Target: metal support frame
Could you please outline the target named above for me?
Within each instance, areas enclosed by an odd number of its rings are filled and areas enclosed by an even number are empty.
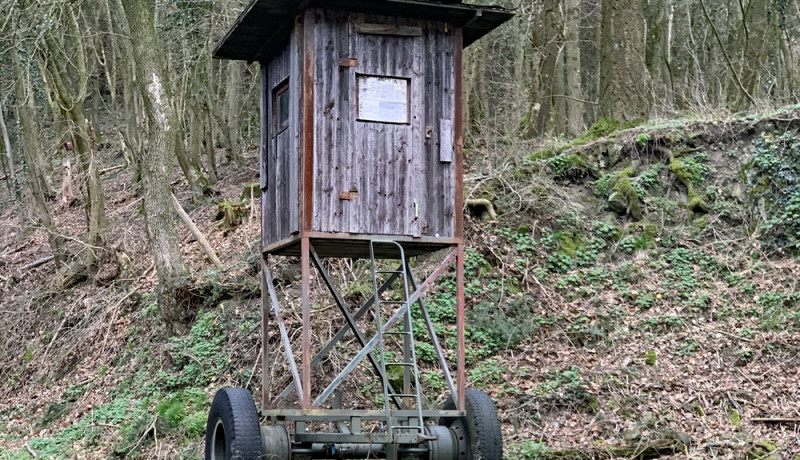
[[[378,412],[385,418],[386,411],[342,411],[319,409],[334,393],[346,377],[351,374],[364,359],[368,358],[377,377],[385,381],[385,376],[377,362],[370,353],[378,344],[378,333],[368,340],[356,323],[375,304],[375,293],[354,314],[349,311],[342,297],[338,292],[308,238],[301,238],[301,300],[302,306],[301,357],[302,369],[297,366],[275,287],[267,262],[267,253],[262,258],[262,281],[269,295],[262,295],[264,318],[262,323],[263,341],[263,353],[264,393],[262,399],[263,413],[276,421],[294,419],[298,424],[321,419],[330,421],[347,415],[347,420],[357,419],[360,431],[360,420],[368,420]],[[464,341],[463,244],[458,244],[422,283],[417,284],[413,276],[409,276],[409,285],[412,291],[406,304],[394,312],[382,325],[383,331],[387,330],[404,318],[411,305],[415,303],[419,305],[430,338],[449,389],[458,403],[456,411],[422,411],[423,417],[434,417],[464,415]],[[457,279],[457,304],[458,366],[455,383],[422,297],[424,294],[445,271],[455,263]],[[345,325],[312,357],[311,346],[310,267],[313,263],[345,320]],[[311,391],[311,370],[325,359],[339,342],[351,331],[361,348],[353,358],[313,400]],[[281,343],[291,372],[291,382],[270,402],[268,367],[270,353],[267,337],[269,321],[267,311],[271,312],[279,330]],[[276,407],[295,389],[301,409],[268,409],[268,406]],[[399,401],[395,400],[395,404],[399,410],[393,410],[392,417],[420,416],[418,410],[404,411]],[[345,442],[361,442],[356,433],[329,433]],[[378,293],[385,292],[399,277],[393,274],[378,287]],[[408,433],[401,436],[409,442],[414,442],[411,438],[424,441],[425,435]],[[405,270],[410,274],[410,264],[406,259],[397,271]],[[272,307],[267,309],[266,301]]]

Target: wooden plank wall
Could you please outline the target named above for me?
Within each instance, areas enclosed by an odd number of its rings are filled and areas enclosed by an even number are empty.
[[[306,13],[313,16],[314,26],[313,36],[315,44],[314,131],[314,168],[312,228],[316,231],[329,232],[346,232],[350,230],[349,222],[352,217],[346,202],[339,199],[339,192],[356,188],[350,181],[352,164],[345,159],[352,141],[352,127],[350,113],[353,109],[354,95],[349,89],[355,84],[354,74],[349,67],[339,67],[339,59],[347,58],[350,54],[347,20],[348,13],[328,10],[313,10]]]
[[[266,220],[270,211],[268,207],[270,203],[274,203],[274,197],[272,200],[268,188],[271,183],[269,179],[269,122],[271,118],[269,115],[269,93],[268,63],[262,62],[260,68],[261,72],[260,91],[260,178],[262,217],[261,235],[262,249],[270,243],[274,241],[275,233],[270,221]]]
[[[441,119],[454,120],[453,32],[440,23],[331,11],[311,11],[315,21],[314,190],[313,195],[314,209],[312,226],[315,231],[390,235],[454,237],[454,163],[440,160]],[[381,75],[411,79],[410,124],[394,124],[356,121],[356,78],[358,74]],[[408,26],[422,28],[421,37],[410,34],[399,36],[355,32],[358,24],[387,24],[408,31]],[[350,59],[356,59],[357,66],[339,66]],[[341,199],[341,192],[352,192],[349,199]],[[430,127],[430,137],[425,136]]]
[[[266,65],[266,79],[262,84],[262,102],[267,110],[262,112],[262,173],[267,180],[262,179],[262,245],[266,246],[286,238],[299,230],[299,183],[300,165],[299,160],[300,114],[300,89],[299,56],[294,32],[286,44]],[[288,77],[289,84],[290,118],[289,128],[276,133],[274,98],[274,91],[285,83]]]
[[[445,24],[427,21],[424,25],[424,76],[425,126],[433,128],[430,138],[424,141],[425,174],[424,193],[428,198],[425,213],[427,227],[426,236],[455,237],[455,212],[463,212],[455,207],[455,162],[441,162],[440,142],[443,138],[441,134],[442,120],[453,120],[451,126],[455,126],[455,93],[454,44],[452,27],[445,31]]]

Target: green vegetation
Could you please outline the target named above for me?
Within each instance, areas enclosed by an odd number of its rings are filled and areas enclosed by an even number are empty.
[[[490,393],[519,437],[505,447],[508,458],[547,458],[664,442],[691,445],[678,422],[687,417],[699,417],[744,429],[750,421],[742,408],[750,404],[769,405],[744,377],[767,364],[792,362],[796,353],[783,336],[800,331],[794,260],[771,258],[793,253],[800,221],[793,213],[795,182],[794,149],[800,150],[791,136],[764,135],[754,138],[756,153],[735,158],[727,152],[747,150],[747,146],[710,149],[695,137],[691,148],[673,131],[620,132],[621,126],[608,137],[564,150],[547,148],[535,152],[538,169],[524,162],[525,173],[485,178],[474,194],[491,197],[500,211],[497,223],[468,220],[465,268],[467,377],[470,386]],[[0,414],[0,441],[14,448],[0,447],[0,459],[28,458],[20,441],[26,434],[4,425],[28,412],[35,413],[29,443],[42,457],[79,458],[86,452],[104,452],[119,458],[149,458],[165,442],[182,458],[196,458],[212,393],[222,385],[259,387],[257,360],[260,315],[256,249],[243,254],[239,266],[249,273],[233,280],[224,273],[209,269],[192,287],[193,317],[186,335],[160,338],[154,332],[159,313],[152,294],[146,294],[119,314],[131,324],[116,356],[91,371],[92,378],[112,383],[98,404],[84,413],[87,397],[98,397],[93,381],[67,386],[52,400]],[[667,374],[681,368],[681,381],[694,382],[697,362],[714,378],[734,378],[743,391],[730,394],[740,409],[726,398],[690,401],[679,409],[652,405],[650,401],[670,396]],[[448,361],[453,365],[457,340],[456,277],[447,271],[426,296],[426,306]],[[426,408],[442,402],[449,390],[418,305],[412,306],[412,317]],[[330,272],[352,282],[344,293],[349,306],[362,302],[373,292],[366,264],[356,263],[339,272],[333,264]],[[572,417],[578,425],[598,428],[589,434],[593,444],[572,450],[551,441],[558,437],[524,435],[565,429]],[[382,388],[376,382],[360,378],[348,384],[357,405],[382,404]],[[778,443],[749,439],[739,456],[770,456],[782,450]],[[19,362],[32,369],[46,345],[33,339],[14,353]],[[341,319],[332,315],[319,315],[322,337]],[[351,343],[335,349],[330,367],[346,358]],[[399,386],[403,376],[402,366],[389,366],[389,378]],[[324,299],[314,298],[314,313],[336,307]],[[298,278],[290,268],[276,284],[282,288]],[[420,257],[414,268],[427,273],[434,262]]]
[[[690,157],[674,158],[670,164],[670,169],[675,176],[684,184],[687,190],[688,199],[686,205],[687,209],[694,213],[704,213],[708,212],[710,208],[700,193],[696,191],[696,187],[702,183],[706,176],[707,172],[707,167],[703,164],[707,156],[703,152]]]
[[[649,349],[645,354],[645,363],[650,366],[654,366],[656,364],[657,356],[656,351],[652,349]]]
[[[800,255],[800,143],[795,132],[790,131],[776,137],[766,133],[756,140],[753,152],[752,172],[754,193],[757,197],[765,200],[765,209],[768,213],[767,220],[763,223],[764,241],[768,248],[780,254]]]
[[[567,147],[578,147],[601,138],[613,135],[615,132],[636,127],[640,123],[636,122],[628,123],[623,124],[611,117],[603,116],[598,119],[587,131],[586,133],[567,144]]]

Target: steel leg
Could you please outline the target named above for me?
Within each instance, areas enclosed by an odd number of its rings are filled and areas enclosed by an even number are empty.
[[[309,255],[310,249],[310,242],[308,238],[302,238],[301,243],[301,287],[302,309],[302,355],[303,371],[302,375],[303,381],[303,397],[301,401],[301,406],[306,409],[311,408],[311,328],[310,305],[310,259]]]
[[[464,411],[466,406],[465,395],[465,302],[464,279],[464,244],[460,243],[457,248],[456,274],[457,296],[457,339],[458,343],[457,360],[457,409]]]

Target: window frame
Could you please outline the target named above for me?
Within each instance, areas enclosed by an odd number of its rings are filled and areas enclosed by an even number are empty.
[[[281,124],[281,114],[280,99],[285,93],[288,98],[289,84],[289,80],[287,79],[273,89],[272,101],[273,111],[273,124],[274,136],[277,136],[287,129],[288,129],[291,123],[290,106],[291,100],[287,106],[286,120]]]

